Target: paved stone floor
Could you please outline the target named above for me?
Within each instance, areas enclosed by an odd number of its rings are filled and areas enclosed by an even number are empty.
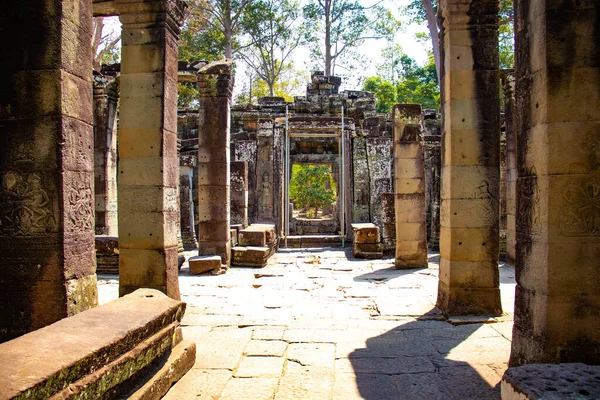
[[[186,262],[180,274],[181,297],[189,305],[182,323],[184,338],[197,341],[197,358],[195,366],[167,394],[166,399],[338,399],[342,400],[361,399],[500,399],[499,382],[509,359],[514,295],[514,268],[500,264],[502,299],[506,316],[485,321],[474,319],[446,320],[435,306],[439,255],[430,255],[429,269],[402,271],[393,268],[393,260],[356,260],[347,249],[303,250],[278,251],[265,268],[233,268],[223,275],[190,276]],[[99,276],[100,303],[117,298],[117,276]]]

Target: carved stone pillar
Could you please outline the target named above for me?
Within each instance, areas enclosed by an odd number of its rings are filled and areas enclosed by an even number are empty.
[[[224,60],[207,65],[198,71],[198,82],[200,106],[199,117],[198,184],[198,208],[199,212],[198,231],[199,255],[220,255],[223,264],[229,266],[231,255],[230,226],[230,108],[234,80],[231,74],[232,60]]]
[[[188,155],[184,155],[180,157],[180,216],[180,228],[183,247],[186,251],[198,249],[198,243],[196,238],[194,216],[194,204],[192,194],[192,188],[193,174],[196,158]]]
[[[499,230],[498,225],[499,190],[499,143],[498,30],[498,0],[441,0],[439,14],[442,30],[443,90],[442,177],[440,222],[440,274],[437,304],[447,314],[501,314],[498,265]]]
[[[510,364],[514,366],[527,363],[564,363],[579,362],[600,365],[600,278],[598,259],[600,247],[600,59],[598,36],[600,28],[600,4],[596,1],[564,2],[535,2],[517,0],[516,5],[516,126],[518,141],[517,216],[515,318]]]
[[[274,147],[273,129],[274,125],[273,121],[269,119],[260,119],[258,124],[257,141],[256,173],[257,179],[257,189],[256,191],[258,204],[257,213],[257,222],[261,223],[264,222],[272,223],[274,219],[274,171],[273,167]]]
[[[231,224],[241,224],[246,228],[248,225],[248,163],[245,161],[231,161]]]
[[[511,73],[503,73],[502,78],[504,97],[504,102],[506,145],[506,177],[505,181],[506,187],[506,257],[507,261],[513,263],[516,259],[516,205],[517,162],[517,140],[514,121],[515,113],[514,75]]]
[[[95,234],[100,235],[118,236],[117,205],[117,111],[118,89],[116,79],[106,77],[94,77],[94,111],[93,116],[94,124],[94,172],[95,194]]]
[[[93,170],[92,83],[91,47],[92,23],[91,0],[25,0],[12,3],[0,13],[3,41],[0,57],[0,222],[0,343],[97,305],[94,242]]]
[[[423,150],[421,142],[423,116],[420,105],[406,104],[397,104],[393,108],[395,190],[395,208],[396,242],[395,263],[396,269],[419,268],[424,268],[428,266],[427,247],[425,188]]]
[[[117,0],[122,28],[121,100],[120,109],[119,142],[118,206],[120,261],[119,267],[121,296],[142,287],[158,289],[175,299],[179,299],[177,251],[177,222],[180,218],[178,209],[179,159],[177,153],[177,87],[178,43],[179,27],[183,21],[184,2],[179,0],[141,1]]]

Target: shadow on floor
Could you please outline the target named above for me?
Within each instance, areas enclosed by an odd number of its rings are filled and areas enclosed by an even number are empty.
[[[399,326],[381,335],[368,339],[365,348],[357,349],[348,356],[356,377],[356,384],[361,396],[366,400],[374,400],[407,399],[411,400],[424,399],[428,400],[443,399],[500,399],[499,376],[491,366],[484,364],[489,361],[475,344],[462,344],[484,324],[463,325],[456,327],[444,321],[434,321],[416,320]],[[452,359],[448,358],[450,353],[459,346],[458,354],[452,354]],[[498,364],[502,364],[506,360],[497,360]],[[475,340],[480,346],[482,340]],[[464,358],[469,361],[456,361]],[[489,346],[495,346],[492,340]],[[481,365],[477,364],[480,356]],[[487,382],[482,375],[487,375]]]

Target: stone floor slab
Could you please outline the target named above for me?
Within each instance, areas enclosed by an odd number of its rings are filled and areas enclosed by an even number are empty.
[[[253,356],[245,356],[233,376],[237,378],[279,378],[282,374],[284,359],[279,357]]]
[[[245,354],[249,356],[263,356],[282,357],[286,350],[288,344],[286,341],[272,340],[251,340],[246,347]]]
[[[344,373],[336,373],[332,399],[337,400],[357,400],[361,399],[376,400],[382,400],[399,399],[399,394],[397,388],[392,380],[392,376],[383,374],[366,374]]]
[[[291,343],[288,347],[286,358],[296,362],[304,366],[316,366],[333,368],[335,360],[335,345],[330,343]]]
[[[268,400],[273,398],[276,389],[279,381],[277,378],[232,378],[227,384],[219,400],[237,400],[241,399],[264,400]]]

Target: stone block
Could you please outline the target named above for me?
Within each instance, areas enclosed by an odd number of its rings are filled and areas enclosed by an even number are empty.
[[[140,373],[145,367],[160,368],[161,357],[173,351],[181,340],[179,324],[185,309],[185,303],[170,299],[160,292],[149,289],[141,289],[132,294],[100,307],[91,309],[0,345],[0,398],[12,398],[26,395],[39,398],[79,396],[89,398],[111,397],[115,390],[125,394],[135,383],[146,382],[155,374]],[[193,363],[195,354],[189,343],[185,343],[182,355],[171,361],[180,363],[168,380],[170,386],[172,379],[182,375]],[[155,392],[159,398],[164,394],[165,383],[160,390]]]
[[[238,230],[236,229],[230,229],[230,233],[231,243],[232,247],[237,246],[238,242]]]
[[[370,259],[378,259],[383,258],[383,251],[379,252],[368,252],[357,250],[353,252],[353,256],[357,258]]]
[[[379,227],[378,227],[371,223],[352,223],[353,235],[353,239],[354,243],[380,243],[380,236]]]
[[[237,246],[232,249],[233,257],[232,264],[239,266],[262,267],[266,266],[268,259],[272,253],[270,247],[245,247]]]
[[[383,244],[381,243],[354,243],[353,246],[354,252],[379,252],[383,251]]]
[[[215,270],[219,270],[221,267],[221,263],[222,261],[220,256],[197,256],[189,258],[189,266],[190,274],[195,275],[203,273],[208,271]]]
[[[267,239],[265,230],[253,228],[252,229],[253,225],[246,229],[240,230],[238,233],[238,241],[240,246],[267,246]]]

